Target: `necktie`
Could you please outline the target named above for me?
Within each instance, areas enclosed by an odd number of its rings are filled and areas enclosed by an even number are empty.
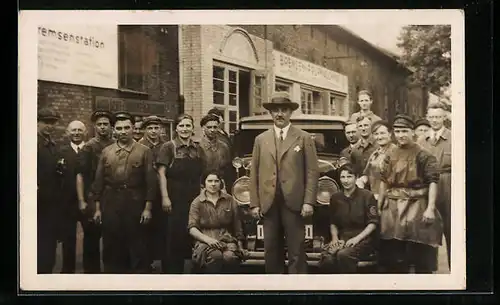
[[[81,149],[80,146],[77,146],[77,150],[76,153],[79,154]]]
[[[437,143],[438,139],[437,134],[434,133],[431,137],[431,143],[434,147]]]

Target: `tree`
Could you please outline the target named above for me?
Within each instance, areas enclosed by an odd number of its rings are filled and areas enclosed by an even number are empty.
[[[399,36],[397,46],[402,49],[401,63],[414,72],[410,81],[426,87],[432,92],[442,95],[451,82],[451,26],[447,25],[409,25],[403,27]]]

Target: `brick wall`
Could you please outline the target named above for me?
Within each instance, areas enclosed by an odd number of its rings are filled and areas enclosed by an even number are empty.
[[[133,40],[129,40],[129,44],[124,45],[120,40],[119,56],[120,70],[120,85],[127,90],[108,89],[38,80],[38,109],[47,106],[52,106],[63,116],[56,126],[55,139],[60,140],[64,139],[64,131],[69,122],[79,119],[89,128],[89,137],[94,135],[90,120],[90,116],[94,109],[95,96],[99,96],[161,101],[167,104],[168,113],[160,114],[173,119],[178,114],[179,86],[178,35],[176,26],[131,26],[126,29],[120,28],[121,36],[125,32],[132,35]],[[139,75],[140,79],[133,77]],[[128,69],[123,69],[126,64]],[[142,49],[137,47],[142,45]]]
[[[353,42],[349,35],[341,35],[338,31],[332,30],[330,26],[320,26],[302,25],[298,26],[288,25],[234,25],[245,29],[249,33],[258,37],[269,39],[273,41],[273,47],[277,50],[298,58],[309,61],[345,75],[348,77],[349,86],[350,112],[359,111],[356,94],[358,90],[369,89],[374,95],[373,111],[382,116],[391,119],[396,112],[396,104],[404,105],[407,101],[405,75],[402,69],[395,64],[395,62],[381,55],[368,47]],[[340,56],[358,56],[359,60],[355,58],[339,59],[329,59],[323,57],[338,57]],[[367,62],[366,66],[361,65],[361,58]],[[267,26],[267,36],[264,30]]]

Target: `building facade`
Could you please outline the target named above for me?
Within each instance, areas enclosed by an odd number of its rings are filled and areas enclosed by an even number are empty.
[[[213,106],[225,111],[225,130],[231,133],[237,128],[240,117],[265,113],[261,103],[267,100],[274,91],[288,91],[292,99],[300,105],[299,111],[303,113],[333,115],[347,117],[352,113],[359,110],[357,103],[357,92],[364,89],[370,90],[373,95],[373,111],[380,116],[390,120],[398,113],[405,112],[415,116],[422,115],[427,102],[426,91],[421,88],[411,88],[406,81],[411,72],[399,64],[395,55],[370,44],[354,34],[339,26],[292,25],[181,25],[179,31],[179,51],[180,55],[181,93],[185,98],[185,111],[192,114],[197,122]]]
[[[46,69],[39,72],[38,87],[38,107],[52,106],[60,113],[62,118],[58,123],[55,138],[62,139],[67,124],[73,120],[80,120],[91,127],[90,114],[99,108],[112,111],[127,110],[138,118],[155,114],[172,122],[179,111],[179,83],[178,26],[128,25],[114,29],[108,40],[103,39],[108,45],[115,44],[115,52],[110,53],[104,58],[93,50],[87,51],[81,46],[77,49],[73,45],[68,46],[72,36],[88,30],[80,28],[70,31],[62,28],[40,32],[40,39],[43,43],[39,50],[39,67]],[[76,67],[91,65],[93,61],[101,65],[88,73],[91,79],[107,70],[112,76],[108,77],[111,82],[86,81],[75,77]],[[59,69],[59,74],[66,77],[54,77],[44,66],[54,66],[53,70]],[[90,58],[86,61],[75,62],[75,58],[84,57]],[[63,58],[65,53],[71,65],[64,65]],[[94,39],[98,39],[99,29],[91,35]],[[93,136],[94,130],[89,127],[89,136]],[[172,134],[172,125],[166,132]],[[74,69],[68,73],[62,73],[69,69]],[[48,35],[52,30],[53,36]]]

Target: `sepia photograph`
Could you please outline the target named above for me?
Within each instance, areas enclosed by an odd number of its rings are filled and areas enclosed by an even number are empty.
[[[248,290],[465,289],[465,91],[463,15],[458,10],[314,11],[67,11],[20,11],[20,159],[21,189],[19,259],[21,290]]]

